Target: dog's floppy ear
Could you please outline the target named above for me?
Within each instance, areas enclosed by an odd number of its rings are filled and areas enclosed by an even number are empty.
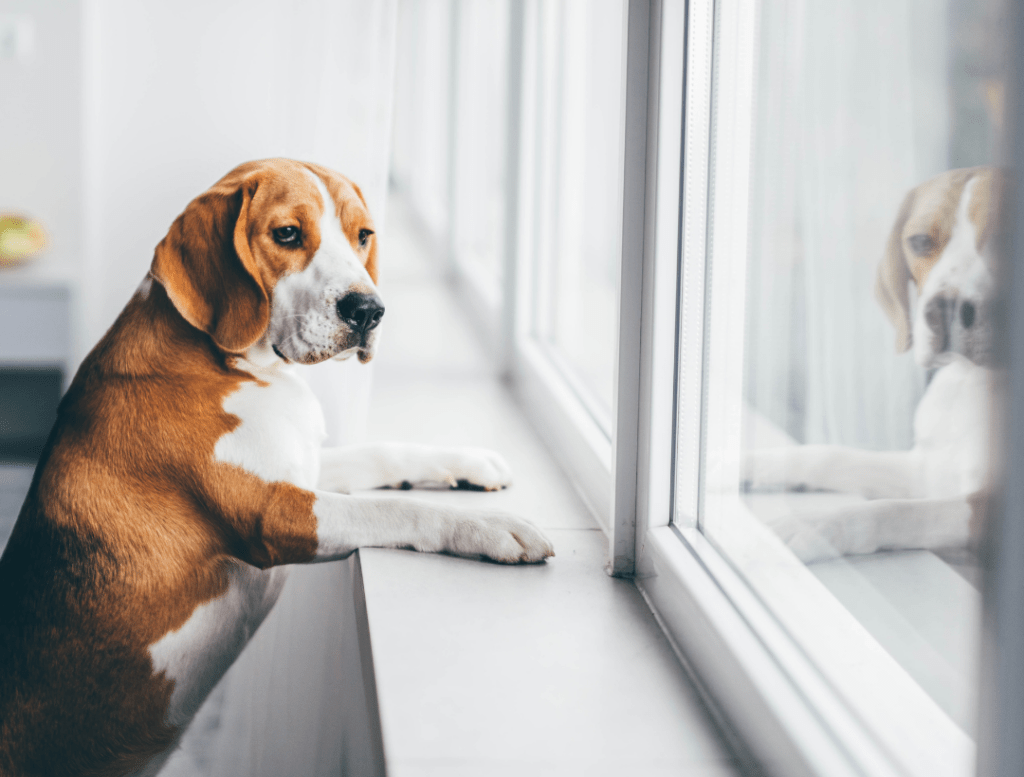
[[[913,189],[904,199],[889,237],[885,254],[878,267],[875,288],[876,298],[896,329],[896,351],[902,353],[909,349],[912,342],[912,326],[908,287],[911,278],[902,243],[902,233],[911,211],[914,200]]]
[[[269,323],[270,309],[269,300],[249,245],[247,231],[250,205],[258,184],[254,175],[247,178],[225,179],[191,202],[173,224],[167,235],[156,248],[151,273],[163,286],[176,309],[193,326],[205,332],[223,349],[230,352],[241,352],[258,340]]]

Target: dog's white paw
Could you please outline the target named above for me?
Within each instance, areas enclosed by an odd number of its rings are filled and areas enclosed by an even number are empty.
[[[480,556],[502,563],[537,563],[555,555],[553,545],[541,531],[531,523],[512,514],[495,511],[489,511],[472,517],[459,519],[454,526],[446,550],[456,555],[474,557]]]
[[[508,487],[512,482],[511,468],[500,454],[491,450],[479,448],[453,448],[444,450],[440,460],[441,470],[437,479],[453,488],[492,491]]]

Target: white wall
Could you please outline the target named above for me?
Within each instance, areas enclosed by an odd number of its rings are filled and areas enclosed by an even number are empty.
[[[50,239],[49,248],[38,262],[72,268],[80,263],[81,197],[81,179],[79,58],[80,50],[80,3],[67,0],[0,0],[0,15],[29,16],[34,23],[35,51],[26,61],[0,58],[0,210],[22,212],[42,220]]]

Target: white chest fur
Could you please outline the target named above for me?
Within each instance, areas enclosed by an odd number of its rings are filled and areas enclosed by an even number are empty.
[[[961,356],[954,356],[952,361],[936,372],[915,413],[915,450],[925,453],[927,463],[924,493],[935,498],[968,494],[983,488],[987,483],[989,464],[991,395],[993,390],[993,370],[979,366]]]
[[[239,417],[240,424],[216,443],[214,456],[217,461],[237,465],[267,481],[286,481],[304,488],[314,489],[319,476],[320,448],[325,436],[323,415],[318,402],[306,383],[289,368],[275,359],[269,366],[261,367],[249,360],[239,360],[238,367],[252,373],[260,382],[246,382],[223,402],[225,411]],[[189,721],[222,675],[234,661],[277,600],[287,576],[287,569],[280,567],[262,571],[237,561],[227,569],[228,589],[224,594],[197,607],[180,629],[166,634],[149,648],[155,671],[162,671],[175,682],[167,721],[180,727]]]
[[[215,446],[215,460],[235,464],[267,481],[286,481],[307,489],[315,488],[319,474],[321,446],[326,436],[323,414],[318,402],[306,383],[292,371],[296,368],[279,363],[262,370],[249,362],[240,360],[239,367],[253,374],[260,382],[244,382],[239,390],[227,397],[224,402],[225,411],[238,417],[242,423],[232,432],[222,437]]]

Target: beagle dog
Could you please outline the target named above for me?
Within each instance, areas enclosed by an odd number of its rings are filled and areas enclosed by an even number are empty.
[[[149,273],[115,323],[84,361],[67,392],[0,565],[0,775],[155,775],[207,695],[239,654],[281,593],[289,564],[331,561],[368,546],[448,553],[505,563],[540,562],[555,553],[546,537],[527,521],[502,512],[461,509],[432,502],[346,494],[351,491],[431,481],[489,489],[508,486],[511,474],[500,455],[486,451],[391,444],[325,449],[323,413],[296,366],[355,356],[364,364],[373,357],[384,307],[377,292],[378,248],[373,222],[357,185],[322,166],[275,159],[242,164],[189,204],[157,247]]]
[[[768,523],[803,561],[895,549],[932,549],[968,546],[975,537],[990,465],[990,405],[993,386],[993,278],[991,249],[998,179],[994,168],[978,167],[945,172],[911,190],[903,201],[876,276],[876,297],[896,329],[896,351],[911,349],[918,365],[934,372],[914,415],[914,445],[910,451],[872,451],[832,445],[802,445],[749,452],[743,465],[748,488],[782,487],[855,493],[870,500],[817,516],[787,516]]]

